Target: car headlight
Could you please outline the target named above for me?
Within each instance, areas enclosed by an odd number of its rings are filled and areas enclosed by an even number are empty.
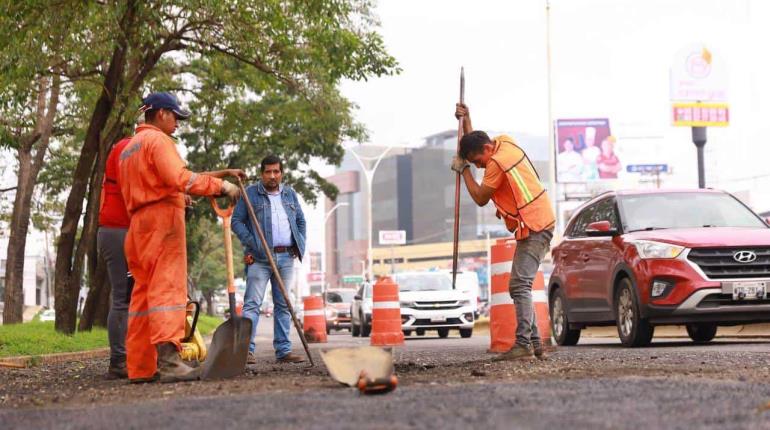
[[[413,301],[401,301],[400,303],[400,307],[405,308],[412,308],[416,306],[416,303]]]
[[[666,243],[643,240],[636,240],[631,242],[635,247],[639,255],[643,259],[672,259],[677,257],[682,253],[685,248],[681,246]]]
[[[335,318],[337,315],[337,311],[333,309],[326,309],[326,317],[330,319]]]

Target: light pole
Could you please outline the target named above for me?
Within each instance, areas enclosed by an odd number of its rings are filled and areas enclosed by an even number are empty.
[[[376,157],[363,157],[358,155],[352,148],[350,152],[360,165],[366,179],[367,199],[368,240],[367,260],[369,280],[373,279],[373,254],[372,250],[373,242],[372,202],[372,183],[374,174],[382,159],[395,147],[389,146]],[[374,162],[369,169],[363,161]]]
[[[327,245],[325,242],[324,250],[324,254],[322,260],[322,293],[325,298],[326,286],[327,282],[326,273]],[[349,202],[341,202],[336,204],[325,214],[324,221],[324,232],[326,236],[326,227],[329,217],[339,208],[345,206],[349,206]]]

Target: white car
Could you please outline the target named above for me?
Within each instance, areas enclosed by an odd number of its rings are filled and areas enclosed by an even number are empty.
[[[444,338],[448,336],[450,330],[459,330],[461,337],[468,338],[472,336],[476,304],[469,298],[469,294],[459,289],[453,289],[451,277],[441,272],[403,272],[393,276],[394,281],[399,285],[399,296],[402,320],[402,329],[407,336],[413,331],[418,335],[424,335],[426,330],[436,330],[439,337]]]
[[[478,318],[478,306],[480,299],[480,288],[477,273],[472,271],[458,271],[457,274],[455,287],[459,290],[466,294],[471,301],[475,318]],[[447,274],[451,280],[452,274],[452,270],[442,271]]]
[[[42,311],[39,316],[39,320],[42,322],[51,321],[55,321],[55,310],[51,309],[47,309]]]
[[[373,302],[372,295],[372,287],[370,283],[364,282],[359,288],[354,297],[350,307],[351,327],[351,333],[353,337],[357,336],[368,337],[371,332],[371,328],[372,318],[371,320]]]

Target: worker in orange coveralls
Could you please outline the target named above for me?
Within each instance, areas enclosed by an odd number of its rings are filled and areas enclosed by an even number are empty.
[[[188,119],[191,113],[181,108],[175,96],[169,93],[152,93],[145,98],[141,109],[145,116],[145,124],[138,127],[136,134],[120,155],[120,173],[119,180],[122,195],[131,218],[125,242],[125,251],[128,267],[135,281],[130,303],[126,341],[128,377],[131,382],[176,382],[199,379],[199,369],[184,364],[179,354],[181,340],[184,336],[187,295],[187,263],[184,210],[186,194],[201,196],[229,196],[234,202],[239,196],[239,187],[221,179],[227,176],[247,176],[240,168],[198,174],[190,171],[180,156],[171,137],[177,127],[178,120]]]

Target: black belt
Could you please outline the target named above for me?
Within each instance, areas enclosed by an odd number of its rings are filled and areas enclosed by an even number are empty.
[[[278,246],[273,248],[274,253],[287,253],[294,254],[294,248],[291,246]]]

